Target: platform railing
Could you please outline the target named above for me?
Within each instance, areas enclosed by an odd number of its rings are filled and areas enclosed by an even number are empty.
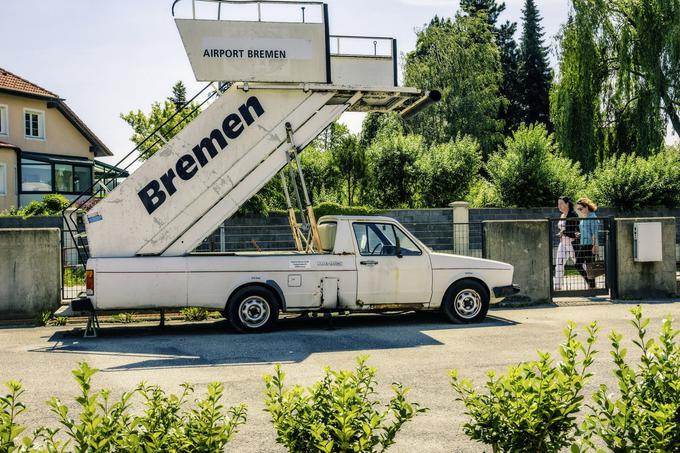
[[[281,22],[324,23],[324,2],[319,2],[256,0],[192,0],[188,3],[181,0],[174,0],[171,10],[173,17],[177,17],[179,11],[176,7],[179,3],[191,4],[190,14],[185,14],[183,18],[217,20],[227,19],[232,20],[249,20],[261,22]],[[280,16],[280,12],[297,8],[298,11],[290,12],[290,17],[296,17],[300,19],[289,20]],[[268,13],[277,13],[276,20],[267,20]],[[245,17],[243,15],[244,7],[253,7]]]

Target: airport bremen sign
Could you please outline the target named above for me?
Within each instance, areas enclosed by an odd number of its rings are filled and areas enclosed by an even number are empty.
[[[322,23],[293,23],[181,19],[175,19],[176,23],[195,76],[198,81],[240,81],[265,82],[329,83],[329,58],[326,25]]]

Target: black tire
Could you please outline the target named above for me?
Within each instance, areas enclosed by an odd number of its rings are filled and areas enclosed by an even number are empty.
[[[479,282],[474,280],[460,280],[451,285],[445,295],[441,308],[451,322],[468,323],[478,323],[484,320],[488,312],[490,301],[490,296],[485,286]]]
[[[227,319],[236,330],[243,333],[257,333],[270,331],[278,320],[279,310],[279,305],[278,300],[272,291],[263,287],[255,286],[251,286],[236,291],[232,296],[226,308]]]

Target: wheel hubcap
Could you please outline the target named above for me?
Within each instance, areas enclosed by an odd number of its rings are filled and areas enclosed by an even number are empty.
[[[270,309],[268,303],[264,298],[257,296],[253,296],[244,300],[239,307],[239,320],[245,325],[250,328],[256,328],[260,327],[266,323],[270,316]]]
[[[465,319],[471,319],[478,315],[482,307],[482,299],[479,293],[473,290],[467,289],[458,293],[454,301],[454,309],[458,315]]]

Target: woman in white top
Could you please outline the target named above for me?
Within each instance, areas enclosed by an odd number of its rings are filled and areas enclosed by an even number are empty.
[[[574,263],[576,259],[573,244],[574,240],[578,231],[578,221],[568,219],[578,217],[574,210],[574,205],[571,199],[563,196],[558,199],[558,208],[561,214],[561,219],[558,223],[559,233],[560,240],[556,256],[555,274],[554,281],[554,289],[559,292],[562,288],[565,266],[570,260]]]

